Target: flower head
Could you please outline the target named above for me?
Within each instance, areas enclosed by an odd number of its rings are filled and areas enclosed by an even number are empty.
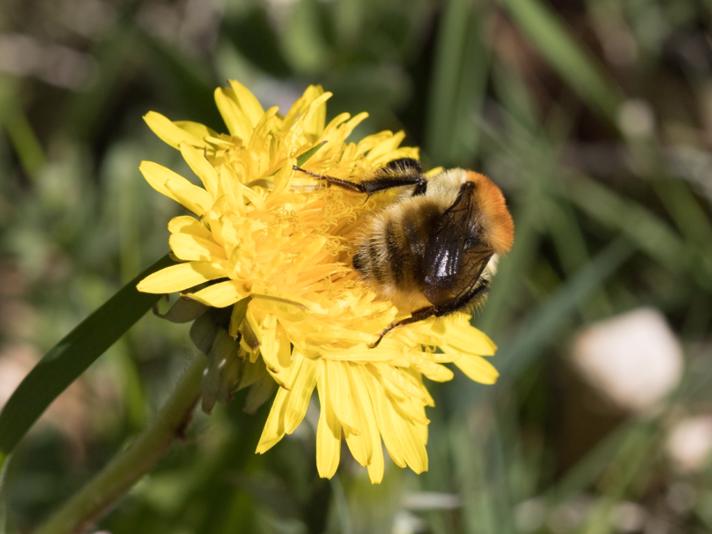
[[[424,407],[435,405],[422,380],[447,381],[453,377],[450,362],[475,381],[491,385],[498,375],[486,358],[496,350],[489,337],[470,325],[470,316],[463,311],[402,326],[391,331],[376,348],[369,346],[387,325],[406,314],[365,284],[351,266],[352,234],[364,220],[394,199],[388,192],[368,197],[321,184],[292,168],[298,162],[314,172],[356,180],[367,177],[393,159],[418,156],[417,148],[399,146],[405,134],[383,131],[351,143],[346,140],[367,114],[341,114],[326,122],[326,102],[331,94],[311,85],[282,117],[276,107],[264,110],[256,98],[241,84],[232,81],[229,88],[218,88],[214,96],[229,133],[217,133],[198,123],[170,120],[153,111],[144,120],[159,137],[179,151],[200,182],[199,186],[158,163],[142,162],[140,169],[151,187],[184,206],[193,214],[174,217],[168,224],[170,250],[180,262],[147,276],[138,286],[141,291],[160,294],[178,292],[211,307],[235,309],[228,334],[240,342],[240,356],[252,364],[261,359],[278,389],[256,450],[262,454],[300,425],[316,389],[320,406],[317,434],[317,466],[320,476],[331,477],[339,465],[342,439],[374,483],[382,480],[384,469],[383,443],[394,463],[420,473],[429,467],[426,449],[428,422]]]

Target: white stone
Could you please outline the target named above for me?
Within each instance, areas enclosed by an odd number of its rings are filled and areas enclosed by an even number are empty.
[[[684,364],[682,349],[679,342],[659,311],[648,308],[641,308],[594,324],[581,331],[574,340],[572,354],[572,363],[586,382],[619,408],[629,412],[640,413],[651,409],[677,386],[682,377]]]
[[[666,451],[670,459],[677,469],[686,473],[700,471],[712,462],[712,415],[701,415],[684,419],[676,423],[671,429],[666,441]]]
[[[427,525],[424,520],[406,510],[399,510],[395,515],[391,534],[416,534],[424,532],[427,532]]]

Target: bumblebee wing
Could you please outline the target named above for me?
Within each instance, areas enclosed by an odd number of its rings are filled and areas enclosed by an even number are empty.
[[[426,247],[423,264],[424,293],[433,305],[438,306],[454,301],[474,288],[493,253],[492,248],[478,238],[476,208],[472,192],[472,186],[464,184],[455,201],[438,219]]]

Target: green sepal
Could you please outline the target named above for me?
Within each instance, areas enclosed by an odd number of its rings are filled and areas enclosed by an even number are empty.
[[[247,361],[244,354],[240,353],[241,326],[246,314],[250,297],[238,301],[230,310],[211,310],[198,318],[191,327],[191,338],[200,351],[204,353],[208,360],[208,364],[202,382],[202,396],[201,407],[205,413],[210,413],[217,401],[228,402],[237,388],[242,376],[243,368]]]
[[[251,414],[255,413],[257,409],[271,397],[276,387],[276,383],[264,367],[264,372],[261,378],[255,383],[251,387],[247,395],[243,409],[246,413]]]
[[[224,329],[217,328],[211,348],[207,354],[208,364],[202,380],[202,396],[201,407],[205,413],[210,413],[221,394],[230,389],[230,385],[226,383],[226,377],[224,371],[229,367],[232,373],[236,367],[238,376],[236,376],[235,384],[239,378],[239,363],[238,344]]]
[[[327,141],[322,141],[322,142],[314,146],[301,154],[297,158],[297,166],[303,166],[323,145],[327,143]]]
[[[180,297],[174,301],[166,311],[162,312],[160,309],[161,305],[160,301],[154,305],[153,310],[154,314],[173,323],[185,323],[193,321],[208,311],[208,307],[195,300],[185,297]]]
[[[189,335],[193,343],[198,349],[202,353],[206,355],[210,352],[212,345],[219,328],[212,313],[205,313],[194,321],[190,329]]]

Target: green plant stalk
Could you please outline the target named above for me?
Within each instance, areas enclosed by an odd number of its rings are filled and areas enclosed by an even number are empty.
[[[152,422],[134,442],[115,456],[106,467],[66,502],[37,529],[35,534],[60,534],[79,533],[90,527],[99,519],[145,474],[150,471],[167,452],[174,440],[182,438],[200,394],[202,377],[206,362],[205,358],[196,357],[183,375],[173,391]]]

